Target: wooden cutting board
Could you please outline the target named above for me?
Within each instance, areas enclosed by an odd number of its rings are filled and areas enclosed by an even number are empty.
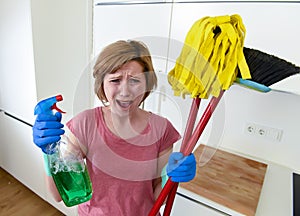
[[[184,188],[222,205],[245,215],[255,215],[267,167],[267,165],[260,162],[256,161],[204,145],[200,145],[194,152],[197,162],[197,170],[196,177],[191,182],[185,183],[181,183],[180,187]]]

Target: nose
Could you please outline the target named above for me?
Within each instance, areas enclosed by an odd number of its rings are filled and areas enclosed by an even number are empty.
[[[127,97],[130,95],[130,91],[128,82],[127,80],[123,80],[121,83],[119,91],[120,96]]]

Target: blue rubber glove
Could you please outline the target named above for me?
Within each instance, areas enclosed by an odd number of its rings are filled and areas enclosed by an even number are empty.
[[[166,170],[167,170],[167,174],[171,179],[174,182],[188,182],[192,180],[195,176],[196,172],[196,162],[195,157],[193,153],[187,156],[185,156],[180,152],[174,152],[170,155],[169,159]]]
[[[62,114],[56,111],[55,115],[51,114],[44,114],[42,113],[37,115],[36,120],[33,126],[33,142],[40,148],[41,148],[44,153],[47,153],[46,148],[48,144],[55,143],[61,139],[60,135],[64,134],[65,131],[62,129],[64,126],[61,122]]]

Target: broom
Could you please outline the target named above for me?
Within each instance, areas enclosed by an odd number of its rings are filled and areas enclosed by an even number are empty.
[[[300,74],[300,67],[299,67],[292,63],[271,54],[255,49],[244,47],[243,50],[246,61],[248,66],[251,73],[251,79],[246,81],[241,78],[240,74],[238,74],[236,82],[245,85],[261,85],[261,87],[266,89],[266,91],[270,91],[272,89],[267,90],[266,86],[268,87],[284,79],[296,74]]]
[[[250,69],[252,78],[247,80],[241,79],[239,74],[235,82],[249,88],[263,92],[268,92],[272,90],[269,86],[270,86],[293,75],[300,74],[300,67],[292,63],[271,54],[266,53],[259,50],[245,47],[243,51],[249,68]]]
[[[236,79],[239,70],[242,78],[247,79],[251,78],[247,64],[243,54],[243,47],[245,32],[245,28],[239,15],[235,15],[227,16],[209,17],[205,17],[195,22],[186,37],[185,42],[180,55],[176,61],[175,67],[168,73],[168,80],[171,85],[175,95],[185,97],[188,93],[194,99],[191,108],[186,129],[181,147],[181,152],[185,155],[189,155],[192,151],[220,100],[223,95],[224,91],[228,89]],[[178,185],[169,179],[162,190],[148,216],[153,216],[157,214],[164,201],[168,197],[164,213],[165,216],[170,214]],[[202,116],[193,133],[192,132],[201,98],[207,99],[211,95],[213,96]]]

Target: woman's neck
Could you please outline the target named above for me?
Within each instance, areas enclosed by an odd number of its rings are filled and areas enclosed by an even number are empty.
[[[110,130],[116,135],[124,139],[132,138],[141,134],[147,126],[149,120],[149,116],[151,114],[141,109],[136,110],[136,112],[132,113],[130,113],[127,115],[122,116],[114,114],[112,110],[108,107],[104,107],[103,110],[103,114],[105,123]]]

